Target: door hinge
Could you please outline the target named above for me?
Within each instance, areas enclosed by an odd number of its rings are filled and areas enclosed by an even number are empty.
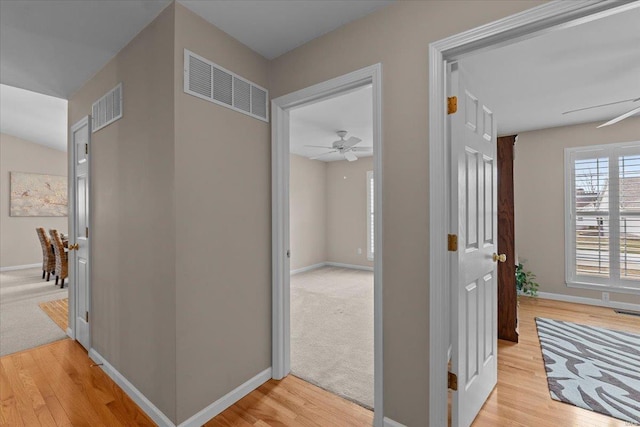
[[[85,237],[88,238],[89,236],[89,229],[87,226],[85,229]]]
[[[458,382],[457,375],[451,372],[448,372],[448,389],[455,391],[459,390],[458,389]]]
[[[457,112],[457,98],[458,97],[454,96],[452,97],[448,97],[447,100],[447,113],[449,114],[453,114]]]
[[[89,315],[88,311],[85,311],[85,320],[88,324],[89,320]]]
[[[458,236],[454,234],[448,234],[448,251],[456,252],[458,249]]]
[[[85,154],[88,155],[88,145],[89,144],[85,143]]]

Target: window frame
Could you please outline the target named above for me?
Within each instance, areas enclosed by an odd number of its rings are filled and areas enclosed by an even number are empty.
[[[375,189],[371,186],[376,184],[374,184],[374,177],[373,170],[372,170],[366,172],[367,203],[366,209],[367,215],[366,219],[367,227],[367,259],[370,261],[374,261],[375,241],[372,242],[373,233],[374,227],[374,223],[375,211],[372,202],[372,198],[374,195]]]
[[[640,294],[640,280],[620,279],[620,220],[622,216],[619,204],[619,157],[630,155],[640,155],[640,141],[565,148],[564,165],[565,213],[565,282],[568,287],[623,293]],[[593,159],[596,158],[608,158],[609,202],[607,213],[609,224],[609,277],[600,277],[576,274],[576,219],[575,202],[576,196],[574,167],[577,160]],[[640,219],[640,213],[627,213],[623,216],[633,216]]]

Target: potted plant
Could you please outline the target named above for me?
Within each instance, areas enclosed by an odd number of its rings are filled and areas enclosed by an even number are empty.
[[[530,271],[524,269],[523,263],[518,263],[516,266],[516,284],[518,293],[521,294],[533,297],[536,297],[537,295],[539,284],[535,281],[536,275]]]

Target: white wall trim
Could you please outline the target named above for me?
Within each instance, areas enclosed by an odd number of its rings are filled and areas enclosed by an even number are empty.
[[[373,136],[375,201],[374,239],[376,246],[374,259],[374,427],[383,427],[383,361],[382,286],[383,232],[382,187],[383,179],[382,100],[382,64],[379,63],[342,76],[308,87],[272,100],[272,284],[272,358],[273,378],[280,379],[289,373],[290,364],[289,355],[289,259],[286,254],[289,249],[289,111],[294,108],[343,93],[366,84],[372,84],[373,98]]]
[[[272,375],[271,368],[267,368],[233,390],[195,414],[177,426],[141,392],[114,367],[94,349],[89,350],[89,357],[98,364],[101,364],[102,369],[151,419],[161,427],[197,427],[204,424],[231,406],[251,392],[269,380]]]
[[[328,266],[346,268],[358,270],[370,271],[374,271],[374,267],[366,266],[351,264],[332,262],[326,262],[327,267]]]
[[[542,292],[538,292],[538,297],[542,299],[546,299],[560,301],[582,304],[601,307],[636,311],[640,312],[640,304],[629,303],[613,301],[605,301],[593,298],[581,297],[554,293]]]
[[[27,269],[39,267],[42,267],[42,262],[37,263],[21,265],[12,266],[0,267],[0,272],[13,271]]]
[[[447,179],[448,147],[446,128],[446,107],[447,63],[464,55],[502,46],[604,17],[620,11],[640,6],[640,2],[625,0],[618,2],[599,0],[587,0],[570,2],[557,0],[429,44],[429,227],[430,231],[429,280],[429,305],[430,309],[429,340],[429,426],[438,427],[447,425],[447,350],[449,346],[449,302],[447,298],[446,287],[450,286],[449,273],[450,258],[446,248],[446,235],[449,229],[449,206],[450,192]]]
[[[389,418],[385,417],[384,420],[383,427],[406,427],[406,426],[393,420]]]
[[[97,351],[92,348],[89,352],[89,357],[97,363],[101,365],[102,370],[140,407],[151,419],[161,427],[175,427],[174,423],[125,377],[103,357]]]
[[[327,265],[327,263],[325,262],[315,264],[311,265],[290,271],[290,275],[294,275],[305,272],[321,268]]]
[[[68,337],[75,340],[75,336],[74,332],[72,328],[68,327],[66,330],[66,333]]]
[[[183,422],[177,427],[197,427],[201,426],[225,410],[257,388],[272,378],[272,368],[267,368],[205,408]]]

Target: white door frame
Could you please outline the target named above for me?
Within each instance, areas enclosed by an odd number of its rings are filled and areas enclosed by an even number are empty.
[[[449,200],[451,194],[448,167],[449,147],[447,141],[446,111],[447,63],[467,55],[493,49],[547,33],[568,28],[622,11],[640,6],[640,1],[626,0],[615,2],[605,0],[563,1],[557,0],[429,44],[429,171],[430,259],[429,296],[430,300],[429,361],[429,427],[447,426],[447,368],[450,331],[449,302],[450,255],[447,249],[447,235],[450,223]]]
[[[68,155],[68,220],[69,236],[76,237],[76,210],[75,206],[77,198],[76,191],[76,174],[75,170],[76,158],[75,142],[73,139],[75,131],[86,125],[88,132],[88,142],[87,184],[89,187],[89,200],[87,201],[89,212],[89,219],[91,219],[91,155],[91,116],[87,115],[71,126],[68,137],[70,142],[68,145],[69,154]],[[75,268],[68,268],[69,281],[68,290],[68,327],[66,332],[69,337],[76,340],[76,306],[77,296],[76,275]],[[89,260],[89,276],[91,279],[91,240],[89,240],[89,244],[87,248],[87,257]],[[87,292],[91,300],[91,281],[89,280]],[[89,328],[89,342],[91,342],[91,328]],[[70,244],[78,242],[69,240]]]
[[[374,426],[382,427],[383,417],[383,393],[382,262],[383,239],[382,232],[382,100],[382,65],[378,63],[342,76],[323,82],[272,100],[272,265],[272,375],[274,379],[281,379],[289,373],[290,367],[289,288],[285,285],[285,276],[289,275],[287,252],[289,248],[289,155],[289,110],[322,99],[333,97],[360,86],[371,84],[373,93],[373,139],[375,202],[374,239],[376,246],[374,253]]]

